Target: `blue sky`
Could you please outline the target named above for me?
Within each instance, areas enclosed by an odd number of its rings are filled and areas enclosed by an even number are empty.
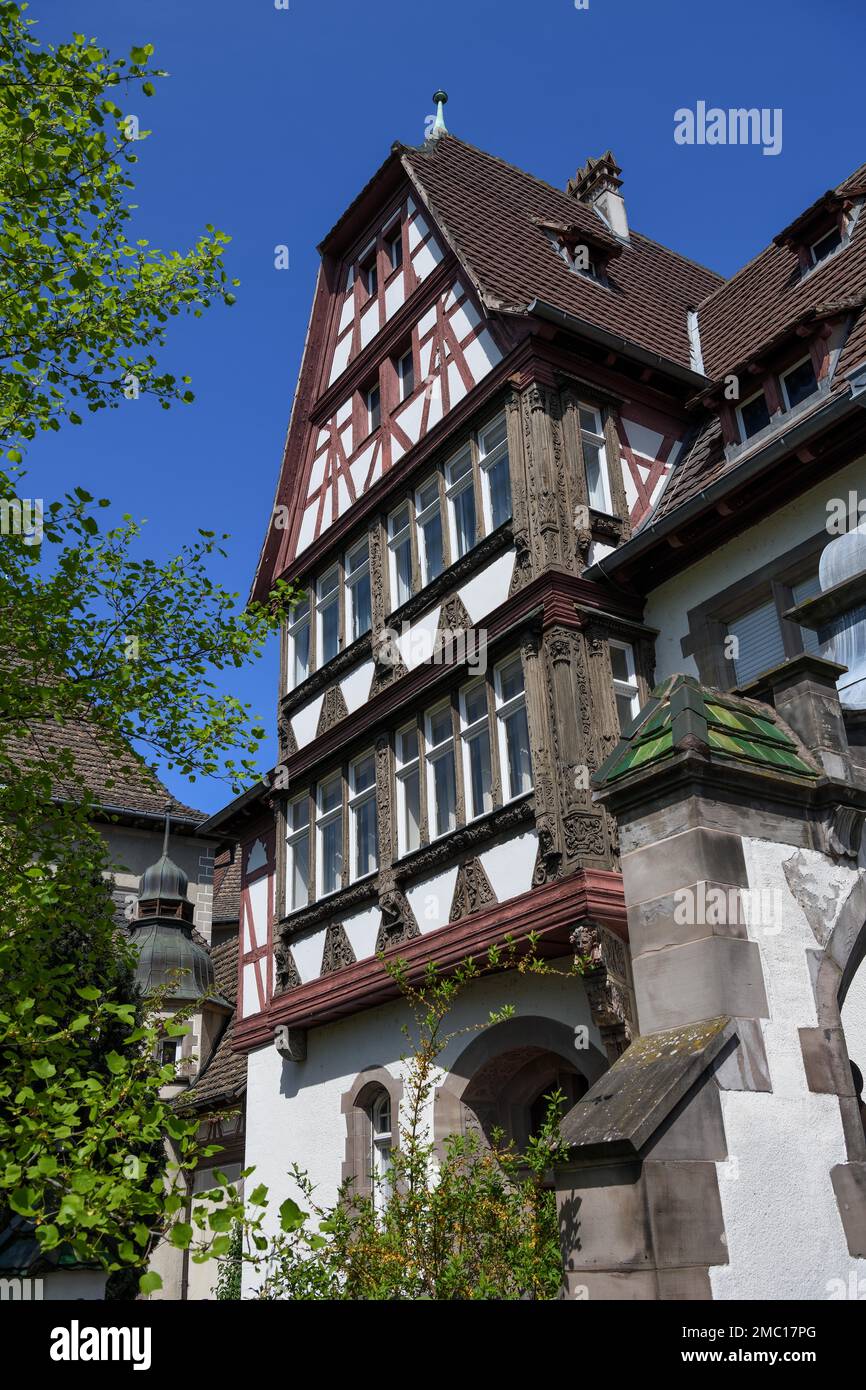
[[[232,235],[227,265],[241,281],[236,305],[175,328],[164,361],[193,378],[195,405],[164,412],[141,400],[36,442],[28,454],[32,495],[50,498],[69,485],[82,485],[147,521],[147,547],[157,557],[169,556],[198,527],[231,531],[230,558],[217,572],[222,582],[247,594],[270,509],[317,270],[316,244],[386,156],[393,140],[420,144],[435,88],[448,90],[447,124],[454,133],[561,186],[586,158],[612,148],[622,168],[630,225],[725,274],[732,274],[809,202],[864,161],[862,71],[866,10],[858,0],[731,0],[713,6],[681,0],[595,0],[579,12],[571,0],[436,0],[435,5],[373,0],[291,0],[287,11],[261,0],[34,0],[29,9],[45,42],[82,30],[118,54],[148,41],[170,78],[139,103],[142,125],[154,132],[139,152],[136,232],[165,249],[186,248],[208,221]],[[710,106],[782,108],[782,153],[765,157],[757,147],[683,147],[673,142],[674,111],[703,100]],[[230,687],[274,728],[278,663],[275,643],[265,659]],[[221,783],[190,785],[168,776],[176,795],[213,812],[230,797]],[[274,270],[275,245],[289,246],[290,270]],[[263,750],[263,767],[273,761],[274,743]]]

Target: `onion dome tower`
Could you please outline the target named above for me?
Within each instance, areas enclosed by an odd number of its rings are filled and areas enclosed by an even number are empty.
[[[214,973],[212,961],[207,949],[193,940],[193,905],[187,897],[188,877],[169,856],[170,809],[167,805],[162,856],[143,874],[139,895],[138,916],[132,923],[132,943],[139,957],[135,973],[136,980],[145,996],[163,987],[172,1001],[187,1002],[214,995]]]

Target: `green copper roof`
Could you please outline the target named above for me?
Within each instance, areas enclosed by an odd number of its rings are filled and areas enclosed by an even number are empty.
[[[602,788],[637,770],[660,763],[689,748],[704,749],[713,760],[737,763],[815,780],[820,773],[805,760],[798,745],[782,725],[771,708],[703,686],[693,677],[677,674],[656,688],[650,700],[626,731],[617,747],[592,779],[595,787]]]

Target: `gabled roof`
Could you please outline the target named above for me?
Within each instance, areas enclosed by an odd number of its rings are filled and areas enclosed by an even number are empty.
[[[597,213],[574,198],[530,174],[449,134],[418,148],[405,147],[402,161],[488,309],[508,308],[525,312],[534,299],[544,300],[564,312],[631,340],[635,344],[688,368],[690,360],[686,313],[724,282],[720,275],[633,231],[627,244],[614,239]],[[602,237],[623,250],[607,271],[611,289],[574,274],[556,253],[539,222],[574,224],[595,241]]]

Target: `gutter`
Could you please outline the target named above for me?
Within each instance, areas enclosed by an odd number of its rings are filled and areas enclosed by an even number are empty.
[[[716,480],[682,505],[656,522],[651,522],[626,543],[588,568],[583,577],[597,582],[611,577],[617,569],[647,552],[659,541],[748,481],[793,450],[809,440],[847,413],[854,402],[866,409],[866,367],[863,367],[857,383],[816,412],[798,426],[775,439]]]
[[[535,298],[527,305],[526,313],[557,324],[574,333],[613,350],[646,366],[651,366],[699,390],[705,390],[711,383],[710,379],[701,373],[685,367],[659,354],[643,348],[631,341],[549,304],[545,301]]]

